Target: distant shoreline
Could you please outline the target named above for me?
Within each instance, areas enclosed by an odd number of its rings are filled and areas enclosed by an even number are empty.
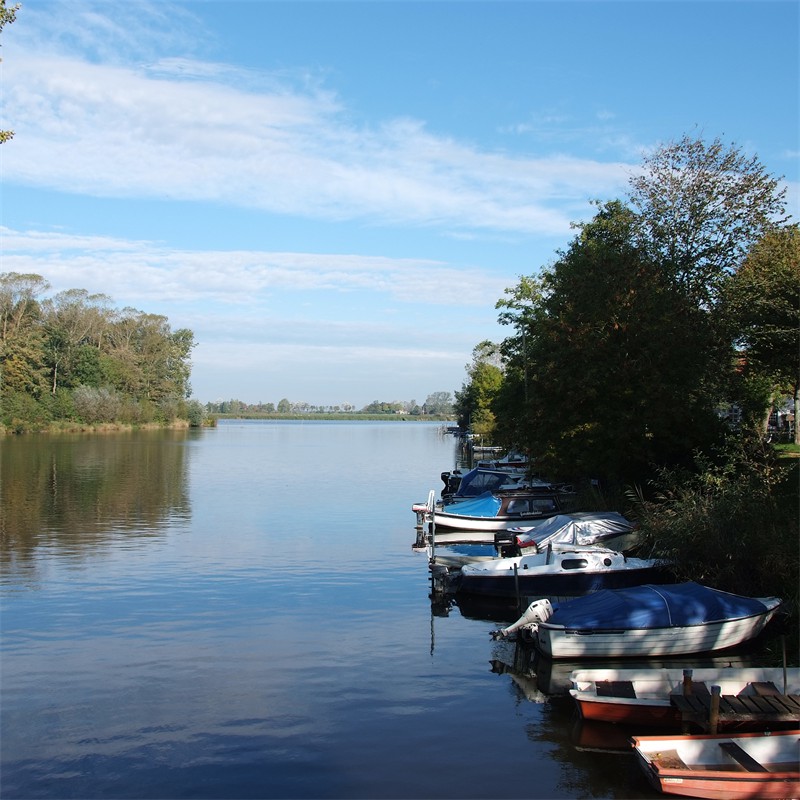
[[[353,421],[422,422],[455,425],[455,419],[432,415],[386,414],[366,414],[346,412],[332,413],[276,413],[211,414],[201,427],[215,427],[218,420],[304,421]],[[22,431],[15,431],[0,425],[0,437],[8,435],[45,434],[113,433],[146,430],[177,430],[190,428],[189,420],[177,419],[169,423],[149,423],[137,424],[118,422],[110,422],[93,424],[76,421],[59,421],[33,429]]]
[[[424,422],[433,422],[455,424],[456,420],[452,417],[433,415],[391,414],[368,414],[355,412],[303,413],[254,412],[246,413],[216,413],[209,415],[216,420],[244,419],[253,420],[291,420],[346,421],[380,421],[399,422],[403,421]]]

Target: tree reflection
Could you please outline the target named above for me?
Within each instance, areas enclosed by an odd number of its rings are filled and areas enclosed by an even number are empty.
[[[135,538],[160,536],[168,525],[190,516],[187,482],[188,449],[184,444],[196,434],[185,430],[160,430],[96,435],[60,435],[7,437],[0,450],[0,530],[2,534],[2,555],[4,563],[22,562],[33,558],[38,548],[51,547],[79,556],[88,550],[120,536]]]

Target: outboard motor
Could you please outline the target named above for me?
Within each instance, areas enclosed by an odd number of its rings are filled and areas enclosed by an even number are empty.
[[[517,621],[511,625],[498,631],[493,634],[494,638],[505,638],[510,634],[522,628],[529,628],[534,631],[537,623],[547,621],[551,616],[553,612],[552,604],[549,599],[544,598],[539,600],[534,601]]]
[[[511,531],[501,531],[494,534],[494,542],[495,548],[499,555],[503,558],[521,556],[521,551],[517,542],[516,534]]]
[[[461,482],[462,474],[459,470],[441,472],[441,479],[444,484],[444,488],[442,491],[442,499],[444,500],[455,494],[458,490]]]

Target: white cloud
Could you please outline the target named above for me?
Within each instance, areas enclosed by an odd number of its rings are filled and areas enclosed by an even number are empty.
[[[616,194],[626,179],[626,166],[571,157],[533,158],[486,151],[427,131],[418,120],[391,119],[373,128],[353,126],[337,97],[312,85],[302,89],[278,76],[265,76],[257,90],[252,74],[242,81],[231,80],[239,72],[224,65],[181,59],[165,59],[145,67],[99,64],[63,55],[38,55],[18,49],[6,60],[5,116],[16,130],[16,138],[4,148],[4,181],[106,197],[149,197],[213,201],[272,212],[330,220],[358,219],[461,230],[469,228],[553,235],[568,235],[570,222],[588,210],[587,197]]]
[[[149,242],[122,240],[108,237],[72,236],[63,232],[20,232],[1,227],[4,272],[39,273],[52,283],[56,292],[70,287],[105,293],[125,303],[170,302],[182,305],[201,302],[238,306],[259,304],[273,292],[307,292],[342,293],[360,291],[385,295],[397,302],[418,305],[486,306],[486,297],[500,297],[508,279],[477,268],[428,260],[340,254],[254,251],[180,250]]]

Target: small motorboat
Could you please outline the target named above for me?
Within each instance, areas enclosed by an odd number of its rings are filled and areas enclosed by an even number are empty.
[[[740,667],[726,666],[718,668],[609,668],[579,669],[571,672],[569,693],[575,700],[581,719],[634,725],[671,727],[681,725],[681,715],[671,701],[671,695],[709,694],[709,687],[719,686],[721,695],[733,696],[756,703],[756,698],[800,695],[800,667]],[[742,719],[735,723],[737,729],[744,730],[764,726],[764,718],[757,718],[750,721]]]
[[[511,557],[546,551],[548,546],[580,546],[593,545],[624,552],[635,546],[638,534],[637,526],[618,513],[605,511],[601,512],[578,512],[570,514],[560,514],[541,521],[534,527],[513,528],[509,530],[494,533],[491,541],[470,541],[452,542],[453,538],[470,537],[469,533],[446,531],[442,534],[434,532],[415,545],[419,549],[427,549],[430,560],[435,553],[436,564],[456,570],[468,563],[491,560],[500,557]]]
[[[457,591],[462,592],[508,597],[527,597],[578,596],[603,589],[625,587],[656,582],[660,574],[666,581],[668,574],[659,560],[651,559],[629,558],[620,552],[598,546],[556,546],[549,545],[544,550],[515,557],[496,559],[467,564],[461,567]]]
[[[778,597],[752,598],[721,591],[692,582],[676,584],[656,585],[649,584],[619,589],[606,589],[552,605],[548,599],[534,601],[516,623],[494,634],[503,637],[518,631],[531,637],[537,649],[550,658],[557,659],[677,656],[722,651],[758,636],[783,603]]]
[[[576,496],[573,492],[547,484],[507,491],[485,492],[476,497],[445,505],[416,504],[411,507],[417,516],[418,541],[435,539],[438,544],[471,543],[495,544],[495,534],[519,528],[519,533],[525,533],[546,519],[561,514],[570,514],[576,511]]]
[[[550,545],[597,545],[616,550],[624,551],[632,549],[638,542],[638,526],[617,512],[602,511],[604,512],[579,512],[571,514],[559,514],[544,520],[532,527],[515,527],[509,531],[520,554],[539,551]],[[500,539],[497,544],[509,544]],[[503,535],[498,533],[496,540]]]
[[[650,784],[662,793],[713,800],[740,800],[744,798],[763,798],[776,800],[800,797],[800,729],[786,731],[714,735],[635,736],[631,740],[638,762]]]

